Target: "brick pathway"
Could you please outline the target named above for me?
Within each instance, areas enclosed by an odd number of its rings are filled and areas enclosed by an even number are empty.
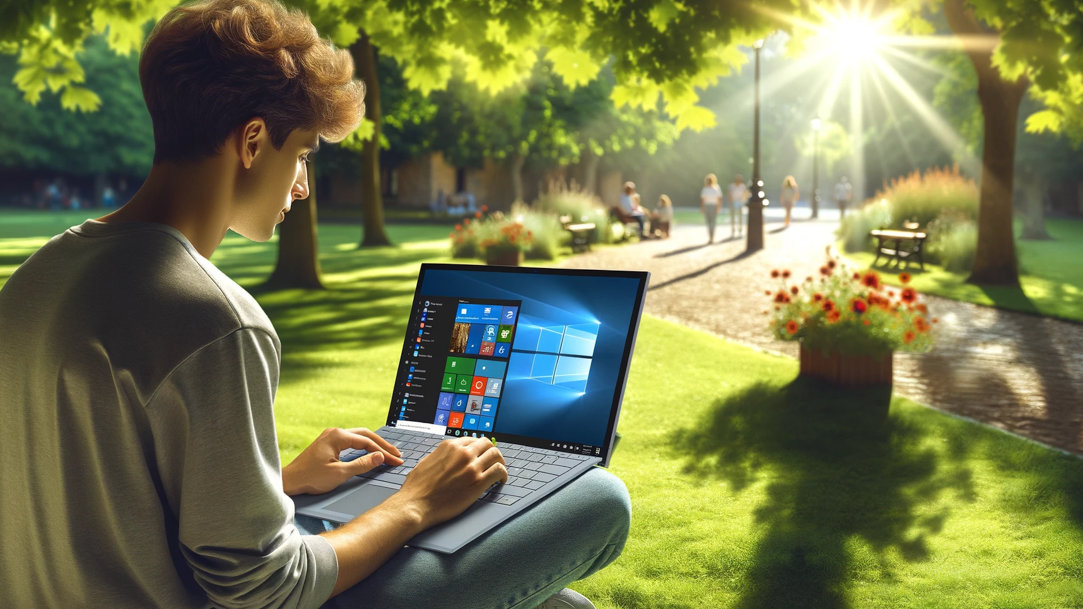
[[[924,354],[897,353],[895,357],[895,391],[917,401],[951,413],[971,418],[1076,454],[1083,454],[1083,325],[921,295],[939,321],[934,349]],[[597,250],[571,258],[564,264],[581,268],[647,269],[653,274],[646,302],[646,313],[768,351],[797,357],[798,345],[769,337],[763,312],[769,302],[763,291],[776,286],[769,276],[771,269],[789,268],[796,277],[815,276],[825,259],[825,247],[832,242],[837,219],[794,221],[788,229],[782,229],[781,219],[769,215],[766,221],[765,250],[745,256],[743,239],[716,239],[730,236],[728,226],[717,232],[715,244],[707,245],[705,229],[699,225],[678,225],[669,240],[650,240],[624,247]]]

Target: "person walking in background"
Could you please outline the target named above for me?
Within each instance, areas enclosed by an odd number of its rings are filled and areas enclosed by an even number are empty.
[[[708,243],[713,243],[717,217],[720,211],[722,200],[722,193],[715,174],[711,173],[705,177],[705,184],[701,192],[701,211],[704,216],[709,239]]]
[[[668,238],[670,234],[673,217],[673,210],[671,200],[666,194],[662,194],[659,198],[658,205],[652,220],[651,226],[656,237],[661,238]]]
[[[742,176],[737,174],[727,190],[731,212],[730,218],[731,230],[731,237],[738,237],[742,235],[743,215],[742,209],[747,202],[751,193],[745,184]]]
[[[851,201],[852,195],[852,186],[849,182],[847,177],[843,176],[835,188],[835,197],[841,218],[845,216],[845,212]]]
[[[793,207],[798,198],[798,187],[795,179],[792,175],[788,175],[783,181],[779,199],[785,211],[785,217],[784,226],[788,227],[790,224]]]

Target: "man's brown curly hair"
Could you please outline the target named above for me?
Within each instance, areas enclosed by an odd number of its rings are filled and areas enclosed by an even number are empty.
[[[320,38],[307,16],[298,10],[289,10],[274,0],[203,0],[174,8],[158,22],[145,43],[140,62],[140,77],[144,98],[152,119],[155,144],[154,164],[166,161],[193,161],[215,155],[228,136],[247,121],[258,116],[266,122],[273,146],[280,148],[294,129],[315,129],[324,140],[340,141],[356,128],[364,112],[364,83],[353,78],[354,66],[349,53]]]

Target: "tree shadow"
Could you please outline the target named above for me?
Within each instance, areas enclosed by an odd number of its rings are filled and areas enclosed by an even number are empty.
[[[648,291],[662,288],[673,284],[692,279],[707,273],[716,268],[739,261],[759,252],[745,250],[728,259],[712,263],[699,269],[659,283],[650,285]]]
[[[653,257],[658,258],[666,258],[694,251],[708,247],[711,244],[706,242],[699,244],[680,248],[657,254]]]
[[[890,387],[865,390],[840,390],[800,378],[782,387],[762,382],[714,405],[704,418],[676,435],[673,449],[686,458],[685,471],[698,477],[722,479],[739,493],[760,482],[766,484],[767,501],[755,511],[756,522],[764,528],[736,608],[809,607],[843,609],[850,607],[846,591],[853,560],[847,545],[853,539],[861,540],[878,555],[880,570],[890,576],[889,555],[896,553],[909,562],[929,559],[928,538],[940,531],[949,514],[946,509],[929,509],[943,493],[952,492],[966,500],[974,500],[971,472],[944,450],[924,447],[922,431],[906,420],[889,415]]]

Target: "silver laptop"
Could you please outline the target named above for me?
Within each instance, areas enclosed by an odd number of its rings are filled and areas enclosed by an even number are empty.
[[[398,447],[406,462],[398,467],[382,466],[324,495],[294,497],[298,513],[346,523],[394,494],[415,464],[442,441],[450,437],[479,437],[495,440],[508,465],[509,482],[493,487],[459,517],[415,536],[408,545],[446,553],[454,552],[539,501],[595,466],[607,466],[615,444],[617,422],[649,277],[648,272],[436,264],[422,264],[413,301],[386,424],[376,431]],[[340,458],[354,459],[364,453],[348,449]]]

